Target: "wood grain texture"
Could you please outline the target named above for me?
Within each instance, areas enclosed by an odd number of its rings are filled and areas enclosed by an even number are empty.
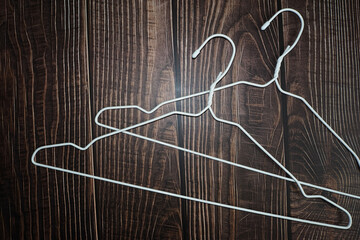
[[[1,174],[1,239],[76,239],[96,237],[96,223],[94,201],[94,186],[93,181],[75,176],[34,167],[30,160],[32,152],[41,145],[68,141],[83,145],[92,138],[91,133],[89,90],[86,35],[86,9],[83,2],[72,3],[66,2],[30,1],[3,1],[1,9],[1,65],[0,69],[1,99],[1,157],[2,161]],[[92,165],[92,155],[90,151],[83,153],[68,148],[38,153],[37,161],[89,173],[93,172]]]
[[[164,101],[175,97],[175,84],[173,70],[174,64],[172,42],[172,12],[171,1],[104,1],[92,1],[89,6],[91,16],[90,27],[91,76],[93,83],[93,92],[94,114],[104,107],[118,105],[138,105],[146,109],[150,109]],[[97,182],[96,187],[97,214],[99,235],[99,239],[181,239],[182,235],[181,202],[177,199],[107,183]],[[180,177],[178,157],[178,151],[156,144],[123,134],[119,134],[98,143],[94,149],[94,157],[96,174],[101,176],[126,182],[176,193],[180,193]],[[175,110],[174,104],[163,107],[150,116],[135,110],[108,111],[104,113],[100,120],[105,123],[119,128],[126,127],[150,118]],[[170,117],[160,121],[131,131],[177,145],[176,117]],[[94,132],[96,136],[109,132],[96,126]]]
[[[359,16],[360,6],[358,1],[307,1],[301,4],[299,1],[283,0],[283,7],[290,7],[298,10],[305,17],[305,29],[299,43],[286,60],[285,86],[290,92],[303,96],[335,131],[341,136],[358,155],[360,154],[360,123],[359,119],[360,105],[360,78],[359,72],[360,60],[359,56],[360,42]],[[359,185],[360,181],[359,169],[354,158],[346,149],[314,116],[302,103],[287,97],[288,126],[287,145],[287,165],[299,179],[356,195],[360,193]],[[348,230],[337,230],[296,223],[291,223],[291,233],[293,239],[359,239],[360,235],[359,201],[347,197],[306,189],[309,193],[319,193],[324,195],[349,210],[353,217],[353,227]],[[300,196],[299,191],[291,186],[290,197],[291,215],[337,224],[345,225],[347,221],[345,215],[320,201],[309,201]],[[284,14],[284,41],[286,45],[295,39],[299,26],[298,19],[291,14]]]
[[[299,43],[285,60],[280,79],[284,88],[305,98],[360,156],[360,74],[360,5],[358,1],[308,0],[304,2],[291,0],[223,1],[167,1],[163,0],[137,1],[94,0],[88,1],[5,1],[0,1],[0,158],[3,162],[0,168],[0,239],[360,239],[360,201],[306,188],[307,193],[320,193],[348,209],[353,216],[353,228],[343,231],[275,219],[192,202],[34,167],[30,161],[31,153],[40,145],[70,141],[82,145],[109,131],[92,124],[93,118],[100,109],[107,106],[134,104],[149,109],[166,100],[208,89],[220,71],[224,70],[232,54],[230,44],[222,39],[211,40],[196,60],[190,56],[210,34],[223,33],[232,38],[237,48],[236,58],[230,71],[218,86],[241,80],[264,84],[272,78],[277,58],[287,44],[295,39],[299,26],[298,19],[292,14],[282,14],[263,32],[259,27],[280,8],[291,7],[301,12],[305,20],[305,29]],[[345,225],[345,216],[322,202],[305,200],[293,184],[225,165],[123,134],[97,142],[89,151],[81,152],[68,147],[40,152],[36,161],[96,175],[180,194],[263,211]],[[239,123],[273,155],[285,165],[301,180],[359,195],[359,170],[353,157],[310,112],[301,102],[283,96],[271,85],[263,90],[241,85],[215,93],[213,109],[219,117]],[[238,163],[284,175],[282,171],[238,129],[217,122],[207,113],[197,118],[174,116],[131,131],[143,135]],[[100,122],[121,128],[176,110],[197,112],[207,104],[207,95],[163,107],[149,116],[136,110],[108,111],[101,116]]]
[[[212,39],[196,60],[191,59],[191,55],[208,36],[217,33],[229,35],[234,41],[237,48],[237,54],[231,70],[218,86],[244,79],[256,83],[265,83],[271,79],[276,59],[280,52],[278,27],[275,22],[267,32],[260,31],[260,26],[277,11],[277,6],[270,1],[224,1],[181,1],[177,4],[176,19],[176,43],[179,62],[177,75],[178,95],[181,96],[209,89],[219,72],[224,70],[232,52],[231,45],[222,39]],[[285,183],[276,179],[214,162],[208,159],[196,157],[190,154],[183,154],[186,194],[190,196],[263,211],[287,215],[287,196]],[[265,89],[242,86],[238,86],[215,94],[214,99],[214,111],[219,117],[239,123],[272,154],[283,163],[282,119],[279,97],[273,85]],[[186,202],[186,218],[188,222],[184,222],[185,234],[188,239],[249,239],[288,238],[287,222],[255,215],[192,202]],[[216,122],[208,112],[199,118],[179,117],[180,124],[179,128],[183,135],[181,144],[191,149],[238,163],[282,174],[278,167],[269,159],[238,129]],[[177,104],[178,109],[189,112],[197,112],[205,106],[207,97],[200,97],[196,99]]]

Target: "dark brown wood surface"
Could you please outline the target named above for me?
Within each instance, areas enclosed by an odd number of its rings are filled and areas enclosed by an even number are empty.
[[[358,1],[235,1],[97,1],[22,1],[16,2],[4,0],[0,4],[1,159],[3,163],[0,172],[0,239],[358,239],[360,235],[359,200],[306,188],[306,192],[322,194],[349,210],[353,217],[353,226],[348,230],[338,230],[255,215],[174,198],[35,167],[30,162],[31,153],[40,145],[70,141],[83,146],[93,139],[110,131],[96,125],[92,119],[101,108],[114,105],[138,105],[148,110],[166,100],[208,89],[220,71],[224,70],[231,55],[231,45],[222,39],[212,39],[194,61],[190,56],[210,34],[223,33],[232,38],[237,48],[234,64],[219,86],[241,80],[264,84],[272,78],[277,58],[286,46],[295,40],[300,24],[295,15],[285,12],[264,31],[259,28],[279,9],[289,7],[299,10],[305,20],[305,29],[299,43],[285,60],[280,79],[284,89],[303,96],[355,151],[360,155],[360,58],[360,6]],[[321,201],[305,199],[294,184],[232,167],[123,134],[100,141],[84,153],[69,147],[39,152],[37,161],[78,171],[158,189],[247,208],[342,225],[347,224],[345,215]],[[300,101],[281,95],[273,85],[263,89],[241,85],[215,93],[213,109],[218,117],[240,123],[247,131],[301,180],[359,195],[359,169],[353,157]],[[238,129],[215,122],[209,113],[197,118],[174,116],[130,131],[146,136],[242,164],[284,175],[282,171]],[[162,107],[149,116],[137,110],[122,110],[103,112],[100,122],[120,128],[137,123],[174,110],[196,112],[206,105],[207,96]]]
[[[85,2],[72,3],[64,2],[51,3],[35,1],[10,2],[6,0],[1,7],[1,84],[1,161],[1,239],[97,238],[97,232],[94,180],[35,167],[30,160],[33,150],[42,145],[70,141],[83,146],[92,139],[89,93],[89,74]],[[41,151],[36,161],[93,174],[93,162],[92,151],[81,152],[70,148]]]

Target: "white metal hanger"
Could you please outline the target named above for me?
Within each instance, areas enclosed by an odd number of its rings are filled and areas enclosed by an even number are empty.
[[[216,34],[211,36],[193,53],[192,57],[196,58],[199,54],[202,48],[212,39],[216,37],[224,38],[230,42],[233,48],[233,53],[227,67],[223,73],[221,72],[211,86],[210,90],[166,101],[156,106],[152,110],[148,111],[136,105],[107,107],[100,110],[95,117],[95,123],[100,126],[114,131],[96,138],[84,147],[69,142],[42,146],[36,149],[33,154],[31,159],[33,164],[37,166],[82,176],[126,186],[157,193],[208,204],[247,212],[310,224],[341,229],[347,229],[351,227],[352,221],[351,215],[347,210],[330,200],[320,195],[307,195],[303,190],[302,185],[308,186],[354,198],[360,199],[360,196],[354,195],[304,182],[299,181],[277,160],[268,152],[239,124],[233,122],[218,118],[213,111],[211,107],[214,92],[240,84],[244,84],[256,87],[266,87],[275,81],[278,90],[285,94],[296,98],[302,100],[305,104],[319,119],[345,146],[353,155],[360,165],[360,161],[355,153],[316,112],[302,97],[290,93],[283,90],[277,80],[282,60],[295,46],[300,37],[304,27],[304,22],[300,14],[296,11],[292,9],[282,9],[276,13],[273,17],[262,26],[263,31],[277,15],[285,11],[290,11],[296,13],[299,17],[301,21],[301,29],[293,45],[286,48],[284,52],[278,59],[273,79],[264,84],[257,84],[245,81],[240,81],[217,88],[215,88],[217,83],[219,83],[229,70],[234,60],[236,50],[235,45],[231,39],[227,36],[222,34]],[[302,194],[307,198],[318,198],[323,200],[342,211],[348,216],[348,225],[344,226],[324,223],[320,222],[286,216],[249,209],[182,195],[169,192],[127,183],[115,180],[70,170],[36,162],[35,157],[40,150],[66,146],[71,146],[81,150],[87,150],[94,142],[119,133],[125,133],[136,137],[180,150],[210,159],[230,165],[243,168],[252,171],[294,182],[297,184]],[[190,117],[199,116],[207,111],[208,109],[215,120],[238,127],[242,131],[271,159],[291,177],[289,178],[225,160],[163,142],[137,134],[128,131],[130,130],[154,122],[172,115],[182,115]],[[199,96],[205,94],[209,94],[207,105],[204,109],[197,113],[190,113],[175,111],[154,118],[122,129],[115,128],[99,122],[98,118],[104,111],[118,109],[134,108],[148,114],[154,112],[163,105]]]
[[[301,27],[298,35],[296,39],[292,45],[287,47],[284,52],[279,58],[280,59],[281,57],[281,61],[278,61],[275,69],[274,78],[276,78],[275,82],[277,87],[280,92],[286,95],[293,97],[302,101],[308,108],[321,122],[346,148],[353,156],[356,160],[360,168],[360,159],[355,152],[326,122],[312,107],[303,97],[296,95],[282,89],[280,84],[278,81],[278,74],[280,70],[282,60],[295,46],[298,42],[300,38],[304,28],[304,21],[300,13],[297,11],[293,9],[289,8],[285,8],[280,10],[269,20],[260,28],[264,31],[274,19],[281,13],[287,11],[295,13],[299,18],[301,22]]]

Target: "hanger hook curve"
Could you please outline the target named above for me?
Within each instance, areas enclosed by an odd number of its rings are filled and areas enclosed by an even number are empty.
[[[226,75],[230,68],[234,60],[236,52],[236,47],[234,43],[231,38],[223,34],[213,34],[206,39],[197,50],[196,49],[192,55],[193,60],[194,59],[199,55],[201,51],[204,47],[211,39],[216,38],[223,38],[229,41],[233,49],[233,52],[230,60],[224,72],[220,72],[220,74],[217,78],[217,79],[214,83],[215,85]]]
[[[295,47],[299,40],[303,32],[304,28],[304,20],[300,13],[297,11],[293,9],[289,8],[284,8],[275,13],[269,20],[262,25],[261,30],[265,30],[270,24],[280,13],[285,12],[291,12],[296,14],[299,18],[301,23],[301,27],[296,39],[295,40],[293,44],[289,46],[289,44],[286,48],[284,52],[283,57],[287,54]]]

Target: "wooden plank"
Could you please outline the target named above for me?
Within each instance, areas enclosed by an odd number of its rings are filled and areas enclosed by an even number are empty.
[[[83,145],[92,139],[90,115],[88,67],[86,33],[86,9],[83,1],[77,2],[22,1],[18,2],[2,1],[0,26],[1,36],[0,48],[1,120],[1,157],[2,161],[1,174],[1,197],[0,230],[2,239],[65,239],[96,238],[96,223],[94,203],[94,185],[92,180],[35,167],[30,160],[32,152],[41,145],[69,141]],[[93,172],[91,151],[81,153],[70,148],[39,152],[37,161],[89,173]]]
[[[261,25],[277,11],[277,4],[272,1],[179,1],[176,7],[176,53],[179,59],[176,77],[180,96],[207,90],[220,72],[224,70],[232,53],[230,44],[220,39],[214,39],[203,49],[200,56],[195,60],[191,60],[191,55],[210,34],[221,33],[225,34],[233,39],[237,48],[237,54],[231,70],[218,86],[241,80],[257,83],[265,83],[271,79],[279,53],[279,28],[275,22],[264,32],[260,30]],[[287,194],[285,182],[259,174],[217,163],[208,159],[196,157],[190,154],[183,154],[180,161],[184,164],[186,194],[190,196],[277,214],[287,215]],[[284,159],[283,142],[283,130],[280,100],[274,86],[263,89],[248,87],[242,85],[214,94],[214,111],[219,117],[239,123],[272,154],[283,163]],[[287,222],[280,220],[187,201],[186,208],[186,218],[183,222],[185,235],[190,239],[243,239],[288,238]],[[276,165],[239,130],[233,127],[218,123],[207,113],[198,118],[178,117],[181,124],[179,130],[184,133],[180,144],[188,148],[235,162],[273,172],[283,174]],[[189,112],[197,112],[205,106],[208,97],[200,97],[196,100],[186,101],[177,105],[178,109]]]
[[[299,11],[305,19],[305,29],[299,43],[290,55],[286,58],[285,88],[293,93],[303,96],[334,130],[360,155],[360,124],[359,117],[360,87],[359,62],[360,10],[359,1],[308,1],[304,4],[297,1],[283,0],[283,7],[290,7]],[[299,179],[323,186],[358,195],[360,191],[359,187],[360,179],[359,169],[354,158],[342,145],[314,116],[302,103],[291,98],[287,98],[288,126],[287,165]],[[318,193],[328,197],[348,210],[353,215],[353,226],[348,230],[339,230],[296,223],[291,223],[291,233],[293,239],[360,239],[360,202],[351,198],[323,192],[306,189],[308,193]],[[296,188],[291,186],[290,197],[291,215],[336,224],[347,225],[346,215],[321,201],[312,201],[304,199]],[[284,14],[284,40],[285,44],[292,42],[295,38],[300,25],[297,17],[292,14]]]
[[[149,110],[164,101],[175,97],[175,85],[173,69],[174,64],[172,40],[172,7],[170,1],[90,1],[89,6],[89,20],[90,28],[89,33],[91,76],[93,83],[93,92],[94,114],[104,107],[118,105],[138,105]],[[181,203],[179,199],[102,182],[96,182],[98,231],[100,239],[180,239],[182,235]],[[94,147],[95,169],[97,175],[126,182],[168,191],[175,193],[181,192],[178,156],[178,151],[123,134],[119,134],[108,139],[104,139]],[[107,111],[101,116],[100,121],[115,127],[122,127],[129,126],[147,119],[175,110],[175,105],[171,104],[163,107],[150,116],[135,110]],[[170,117],[166,119],[131,131],[177,145],[177,126],[176,117]],[[95,126],[94,131],[97,136],[104,134],[108,130]]]

